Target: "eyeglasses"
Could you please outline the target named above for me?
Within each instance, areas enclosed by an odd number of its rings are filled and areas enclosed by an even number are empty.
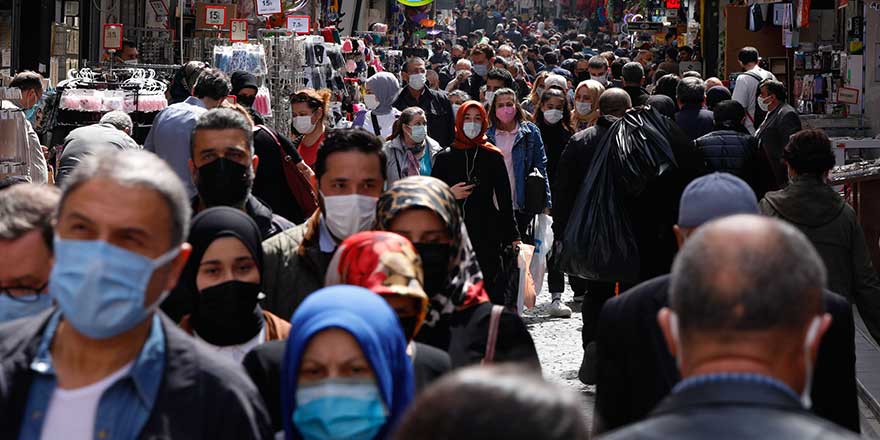
[[[0,295],[6,295],[16,301],[29,303],[39,301],[39,297],[46,288],[48,284],[47,281],[44,285],[35,288],[26,286],[8,287],[0,288]]]

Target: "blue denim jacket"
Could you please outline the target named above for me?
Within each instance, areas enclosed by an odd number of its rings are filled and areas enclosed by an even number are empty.
[[[513,165],[515,177],[516,203],[515,210],[524,210],[525,198],[525,186],[526,178],[533,168],[537,168],[544,177],[547,197],[547,208],[551,208],[551,196],[546,167],[547,159],[542,138],[538,127],[534,123],[524,121],[519,124],[519,130],[516,136],[512,153]],[[487,131],[486,135],[490,143],[497,144],[495,136],[496,128],[493,124]]]
[[[159,317],[154,314],[149,336],[129,372],[108,388],[100,398],[94,423],[94,434],[96,439],[136,439],[150,416],[162,380],[165,363],[165,338]],[[61,311],[56,311],[50,319],[41,339],[36,355],[30,365],[34,378],[29,393],[27,405],[19,434],[21,440],[40,438],[49,404],[56,385],[56,377],[49,349],[61,317]]]

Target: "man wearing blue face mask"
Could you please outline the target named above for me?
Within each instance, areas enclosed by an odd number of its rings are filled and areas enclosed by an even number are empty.
[[[30,182],[43,184],[48,183],[48,169],[46,159],[43,153],[40,141],[33,127],[36,118],[37,104],[43,95],[43,78],[39,73],[31,71],[24,71],[17,74],[9,84],[10,88],[18,88],[21,92],[21,97],[16,104],[9,101],[2,101],[2,109],[22,109],[27,120],[27,133],[28,149],[30,157]]]
[[[188,336],[156,308],[175,284],[192,248],[184,242],[190,219],[189,201],[180,179],[160,158],[143,151],[102,152],[83,161],[68,179],[60,201],[54,239],[55,263],[49,278],[49,293],[58,307],[0,328],[0,408],[0,439],[180,438],[261,439],[270,437],[267,412],[252,383],[234,366]]]
[[[52,265],[52,227],[51,222],[60,197],[60,191],[54,187],[25,183],[0,191],[0,253],[6,261],[17,263],[0,265],[0,323],[36,314],[50,308],[53,301],[46,291],[49,275]]]
[[[313,292],[323,287],[327,269],[339,243],[355,233],[371,229],[375,222],[376,202],[383,191],[387,177],[387,163],[381,139],[365,130],[355,128],[333,130],[327,137],[317,155],[315,169],[319,193],[319,207],[309,220],[297,227],[285,231],[263,242],[264,254],[262,281],[266,297],[262,305],[264,309],[279,316],[291,316],[302,301]]]

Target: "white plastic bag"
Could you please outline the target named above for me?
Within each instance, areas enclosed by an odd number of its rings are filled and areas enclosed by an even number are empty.
[[[535,306],[537,293],[530,271],[530,266],[534,260],[533,258],[535,247],[530,245],[520,244],[519,251],[517,259],[517,263],[519,268],[519,278],[517,298],[517,312],[520,316],[524,310],[524,307],[531,308]]]
[[[531,263],[530,268],[531,275],[534,282],[535,288],[538,293],[543,289],[543,283],[547,270],[548,262],[548,258],[553,246],[554,240],[554,236],[552,228],[553,221],[551,217],[545,214],[539,214],[537,218],[534,234],[535,250]]]

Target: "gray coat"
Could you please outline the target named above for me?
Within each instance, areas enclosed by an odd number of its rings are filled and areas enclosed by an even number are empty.
[[[386,184],[389,186],[396,181],[409,176],[405,175],[407,158],[407,152],[405,147],[402,143],[401,135],[392,140],[387,142],[383,149],[387,158],[386,168],[387,172]],[[437,141],[433,140],[430,136],[426,138],[426,147],[428,151],[425,153],[431,155],[431,163],[433,167],[436,154],[440,153],[443,149]]]

